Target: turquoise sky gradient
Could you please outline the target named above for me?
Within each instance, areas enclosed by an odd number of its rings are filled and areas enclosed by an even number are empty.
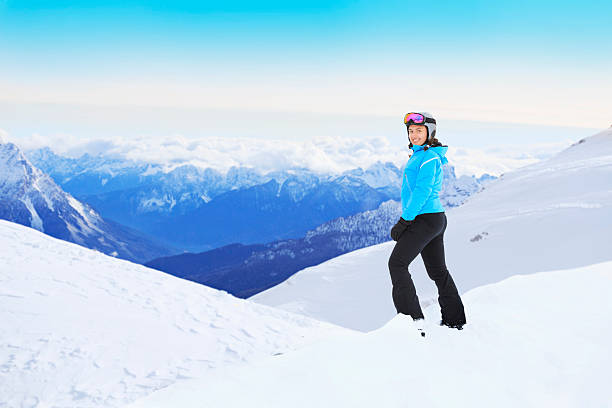
[[[407,110],[430,110],[442,118],[457,119],[468,117],[488,121],[602,128],[612,123],[609,100],[612,92],[612,1],[462,1],[413,2],[405,1],[264,1],[254,2],[22,1],[0,0],[0,101],[6,102],[119,106],[161,106],[190,109],[222,109],[275,112],[313,112],[321,114],[352,114],[399,117]]]
[[[368,62],[374,56],[390,62],[409,61],[419,51],[430,56],[433,62],[447,61],[451,57],[470,67],[473,59],[499,58],[518,65],[517,58],[534,58],[537,65],[561,60],[583,70],[595,63],[612,61],[612,23],[612,3],[606,1],[594,2],[467,1],[412,2],[401,1],[287,2],[234,2],[230,4],[203,2],[104,2],[13,1],[3,0],[0,11],[0,38],[3,52],[14,65],[50,58],[60,68],[84,63],[106,72],[99,62],[121,64],[116,68],[134,69],[135,63],[152,62],[163,68],[172,57],[192,69],[215,61],[218,65],[239,62],[258,65],[293,64],[318,60],[344,69],[351,62]],[[590,61],[576,61],[584,57]]]

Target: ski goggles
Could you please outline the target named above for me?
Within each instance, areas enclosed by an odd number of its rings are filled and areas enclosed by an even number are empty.
[[[407,126],[409,123],[416,124],[423,124],[427,122],[432,123],[436,123],[435,119],[427,118],[423,115],[419,113],[409,113],[405,115],[404,120],[404,122]]]

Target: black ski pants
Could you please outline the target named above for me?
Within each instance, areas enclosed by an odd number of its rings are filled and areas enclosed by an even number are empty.
[[[424,318],[412,279],[407,267],[420,253],[429,276],[436,284],[438,291],[438,297],[443,323],[451,325],[461,325],[466,323],[464,308],[456,286],[446,266],[444,251],[443,237],[447,224],[447,219],[444,212],[419,214],[402,234],[396,243],[388,262],[393,287],[392,296],[397,313],[409,314],[413,319]]]

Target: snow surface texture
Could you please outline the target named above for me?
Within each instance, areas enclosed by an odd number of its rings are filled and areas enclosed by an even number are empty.
[[[120,406],[181,380],[200,376],[217,367],[252,361],[278,353],[284,353],[344,329],[308,318],[236,298],[222,292],[53,238],[21,225],[0,220],[0,362],[0,407],[65,407]]]
[[[380,329],[367,333],[349,332],[295,351],[240,367],[227,367],[203,379],[184,382],[160,391],[131,405],[130,408],[278,407],[386,407],[612,407],[612,393],[609,386],[609,368],[612,362],[609,346],[612,341],[612,304],[608,293],[612,283],[612,261],[582,268],[511,277],[499,283],[474,289],[464,296],[469,322],[462,331],[436,326],[438,312],[435,307],[426,308],[426,338],[420,337],[410,316],[398,315]]]
[[[506,174],[488,184],[484,190],[470,197],[462,206],[447,211],[448,225],[445,235],[446,261],[451,274],[461,292],[514,275],[588,265],[612,259],[609,234],[612,229],[612,128],[581,141],[550,159]],[[395,243],[389,242],[361,249],[298,272],[283,283],[249,298],[255,301],[355,329],[367,331],[381,327],[396,313],[391,296],[391,283],[387,263]],[[437,289],[424,270],[419,256],[409,268],[423,306],[437,302]]]

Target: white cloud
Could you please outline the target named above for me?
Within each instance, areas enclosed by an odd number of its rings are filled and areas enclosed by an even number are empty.
[[[486,173],[497,176],[517,168],[528,165],[553,156],[570,145],[567,141],[552,143],[543,143],[528,145],[502,145],[494,147],[480,148],[450,147],[447,156],[449,160],[455,167],[456,175],[471,175],[480,176]]]
[[[2,129],[0,129],[0,144],[7,143],[8,141],[8,132]]]
[[[168,170],[187,163],[204,168],[213,168],[223,173],[233,166],[253,167],[263,173],[295,167],[303,167],[319,173],[338,173],[360,167],[365,169],[377,162],[391,162],[401,169],[408,159],[408,149],[399,147],[384,137],[315,137],[310,140],[263,139],[242,137],[229,138],[225,137],[187,138],[181,134],[157,138],[143,137],[83,140],[67,135],[57,135],[53,137],[45,137],[35,134],[19,142],[21,147],[27,149],[48,146],[57,153],[71,157],[77,157],[85,153],[95,155],[100,154],[161,165]],[[479,176],[486,173],[497,175],[551,156],[570,145],[567,141],[526,145],[503,145],[479,148],[449,146],[448,159],[454,165],[458,176],[463,174]]]
[[[305,167],[317,172],[337,173],[358,167],[367,167],[379,160],[398,162],[402,162],[402,157],[407,157],[407,151],[398,151],[384,138],[373,138],[369,140],[344,138],[321,137],[308,141],[275,140],[247,138],[227,138],[213,137],[198,139],[189,139],[179,135],[159,140],[153,140],[146,138],[134,138],[129,140],[97,141],[75,146],[65,153],[76,156],[85,152],[96,153],[91,151],[92,146],[109,145],[104,153],[136,160],[160,164],[170,168],[183,163],[189,163],[202,167],[211,167],[225,173],[231,166],[240,166],[253,167],[264,173],[271,171],[287,169],[293,167]]]

